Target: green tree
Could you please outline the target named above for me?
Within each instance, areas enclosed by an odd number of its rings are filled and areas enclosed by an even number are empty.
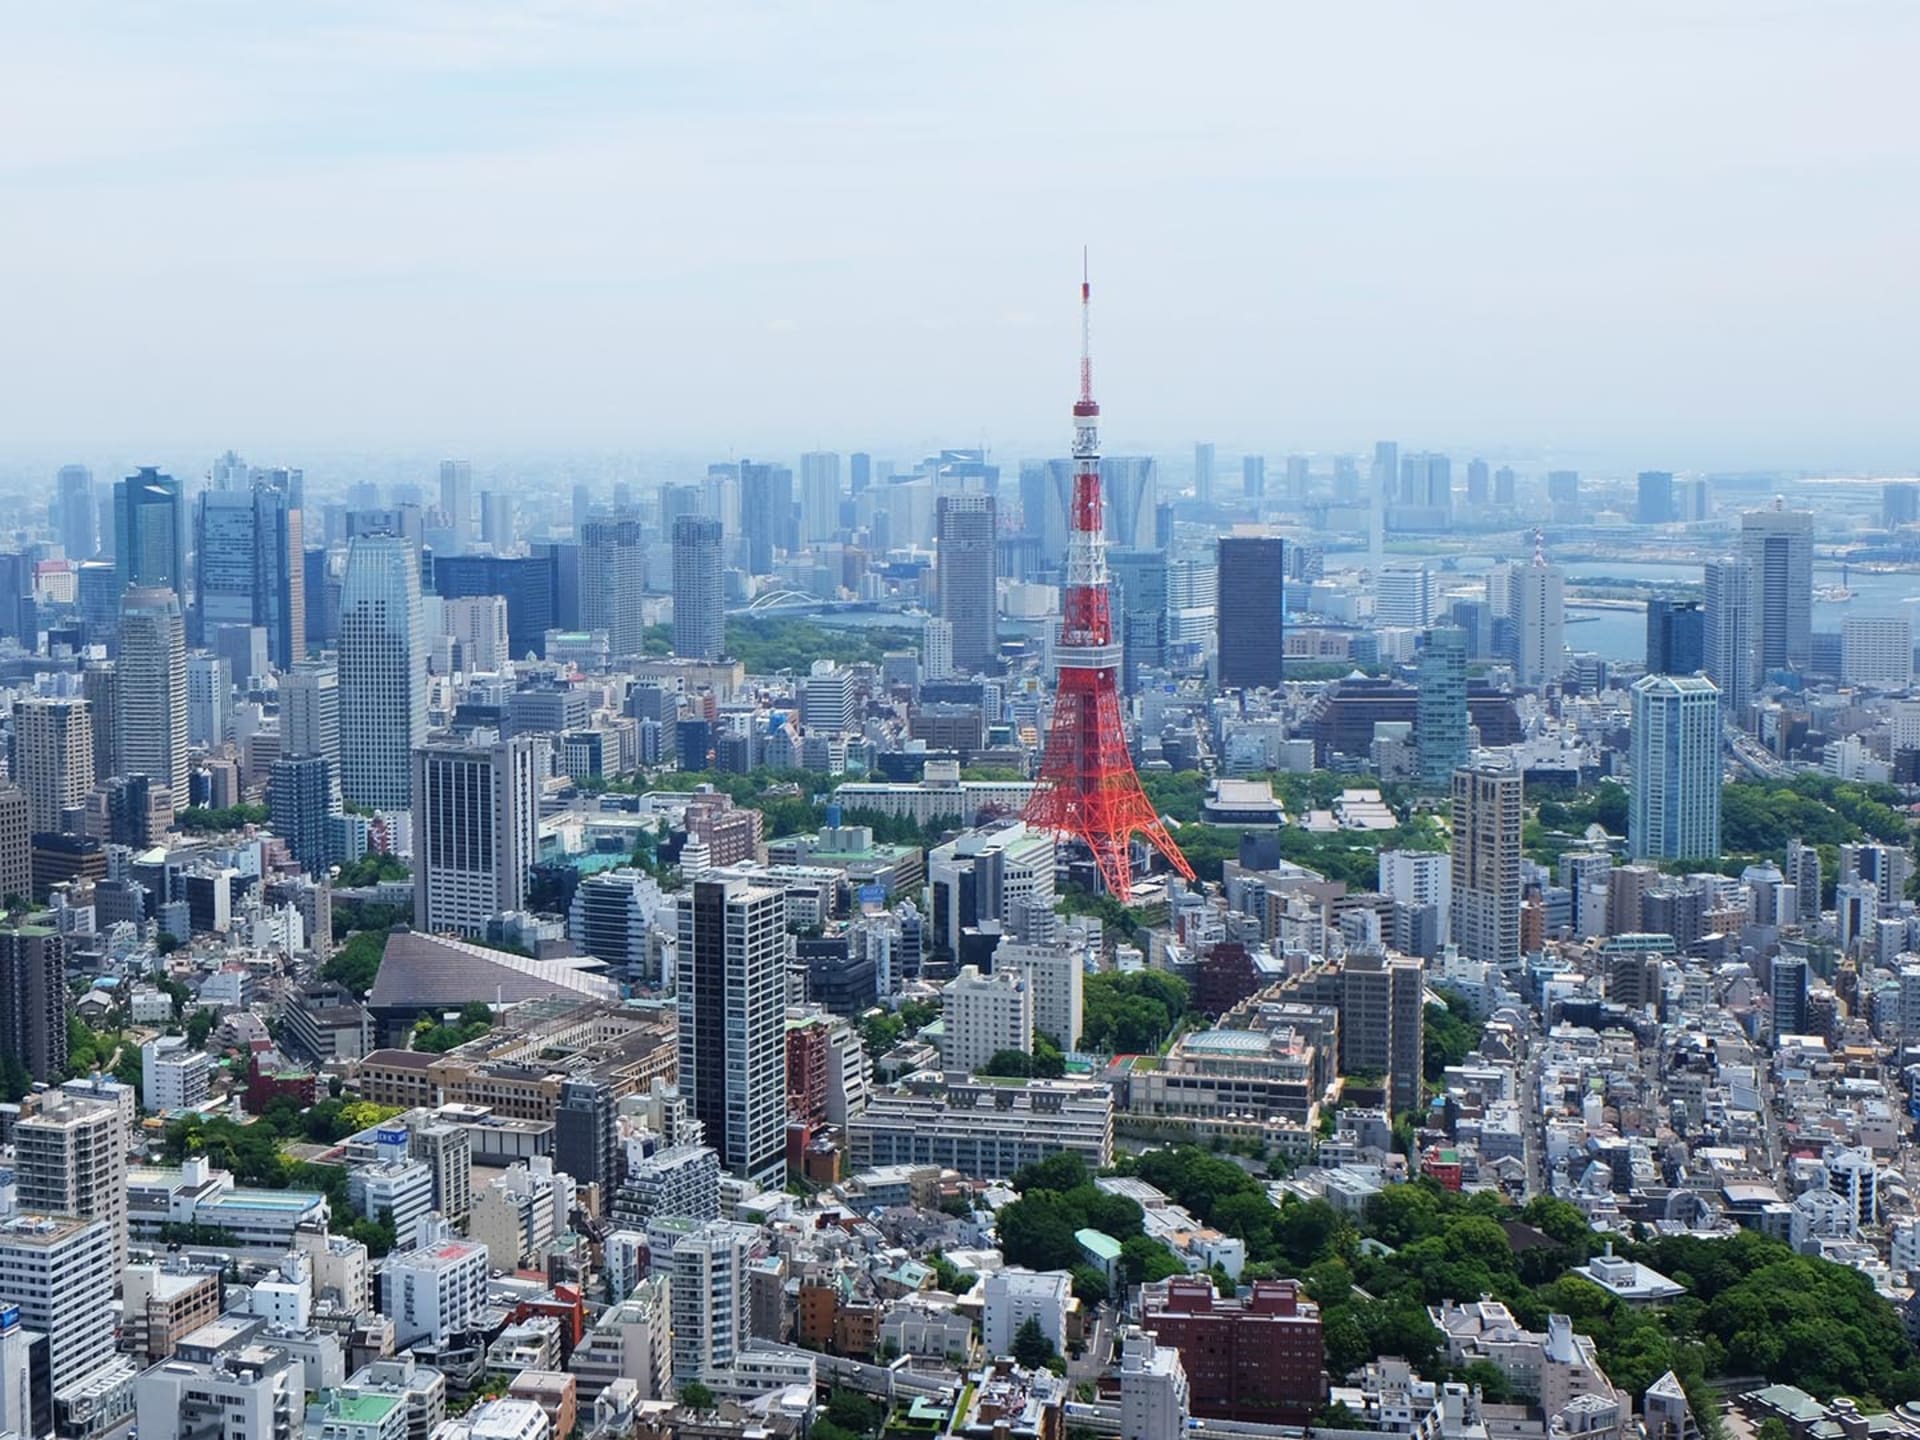
[[[698,1380],[692,1380],[678,1388],[678,1398],[681,1405],[686,1408],[698,1412],[713,1410],[715,1403],[715,1397],[711,1389]]]
[[[1018,1364],[1030,1370],[1044,1367],[1058,1353],[1055,1345],[1042,1328],[1037,1317],[1029,1316],[1016,1333],[1012,1344],[1013,1357]]]

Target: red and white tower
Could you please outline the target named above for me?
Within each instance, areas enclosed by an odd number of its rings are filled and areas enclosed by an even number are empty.
[[[1090,347],[1090,285],[1083,272],[1080,395],[1074,406],[1073,474],[1063,615],[1058,648],[1058,686],[1039,782],[1024,814],[1027,823],[1087,846],[1110,893],[1124,902],[1131,892],[1130,841],[1140,833],[1188,880],[1193,870],[1164,827],[1142,787],[1126,744],[1120,697],[1121,647],[1113,639],[1096,421],[1100,410],[1092,395]]]

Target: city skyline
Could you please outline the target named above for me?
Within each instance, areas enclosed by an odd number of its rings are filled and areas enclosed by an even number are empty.
[[[1405,5],[1378,17],[1220,5],[1166,24],[1156,8],[1067,6],[948,15],[790,9],[738,27],[716,11],[635,17],[588,8],[349,7],[293,18],[219,7],[191,22],[130,20],[84,37],[64,12],[25,18],[0,66],[14,141],[0,159],[15,195],[50,222],[9,231],[0,259],[35,278],[17,311],[15,463],[241,450],[278,454],[664,455],[988,442],[1001,456],[1050,453],[1052,358],[1070,333],[1050,301],[1086,242],[1103,277],[1102,351],[1113,451],[1244,453],[1355,451],[1381,433],[1440,448],[1626,466],[1897,469],[1910,458],[1900,342],[1914,319],[1897,249],[1917,150],[1896,98],[1918,17],[1888,4],[1821,12],[1711,5],[1566,18],[1511,5],[1444,17]],[[719,227],[681,222],[740,202],[783,223]],[[927,87],[916,63],[928,54],[976,83]],[[918,212],[957,223],[887,224]]]

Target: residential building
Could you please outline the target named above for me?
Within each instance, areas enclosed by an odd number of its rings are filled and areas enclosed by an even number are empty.
[[[67,1063],[68,995],[65,972],[66,940],[50,926],[16,921],[0,928],[0,1054],[20,1063],[28,1079],[56,1085],[65,1075]]]
[[[441,603],[445,632],[459,646],[459,666],[467,674],[498,674],[513,659],[509,639],[507,600],[503,595],[444,598]]]
[[[643,651],[646,568],[641,526],[637,515],[628,509],[591,514],[583,528],[579,552],[579,601],[581,629],[606,631],[614,657],[637,656]]]
[[[14,775],[27,795],[30,831],[33,835],[60,831],[64,812],[83,804],[95,785],[94,725],[88,702],[78,697],[22,699],[14,708],[15,757]]]
[[[721,521],[708,515],[684,514],[674,519],[672,534],[674,617],[674,653],[682,658],[717,661],[725,652],[723,533]]]
[[[1751,705],[1755,672],[1753,621],[1753,567],[1745,557],[1735,557],[1707,562],[1704,571],[1704,671],[1720,691],[1723,706],[1730,717],[1742,719]]]
[[[671,1371],[676,1390],[730,1368],[746,1348],[750,1334],[749,1263],[760,1233],[757,1227],[713,1220],[684,1236],[672,1249],[669,1273],[671,1294]]]
[[[1121,1434],[1129,1440],[1185,1440],[1191,1415],[1191,1392],[1179,1350],[1171,1345],[1158,1344],[1156,1334],[1129,1326],[1121,1335],[1120,1384]]]
[[[1564,573],[1559,567],[1547,563],[1542,552],[1537,550],[1531,565],[1515,565],[1510,572],[1509,614],[1512,630],[1516,682],[1525,687],[1540,687],[1559,680],[1566,667]]]
[[[1015,1339],[1027,1321],[1034,1320],[1058,1353],[1065,1354],[1068,1339],[1066,1331],[1067,1314],[1072,1302],[1071,1277],[1066,1271],[1036,1272],[1022,1267],[1006,1266],[985,1276],[982,1321],[982,1340],[989,1357],[1012,1356]]]
[[[1093,1169],[1112,1163],[1114,1103],[1110,1086],[1081,1081],[1032,1080],[1020,1083],[960,1082],[935,1087],[921,1084],[871,1094],[864,1113],[847,1119],[849,1164],[857,1170],[889,1165],[939,1165],[977,1179],[1009,1178],[1024,1166],[1066,1151],[1077,1154]]]
[[[103,1221],[108,1226],[113,1242],[113,1261],[116,1272],[126,1264],[128,1228],[127,1153],[129,1141],[127,1115],[114,1101],[77,1098],[57,1090],[29,1098],[13,1130],[18,1208],[22,1213],[70,1216]]]
[[[442,1226],[430,1231],[428,1238],[414,1249],[396,1251],[380,1263],[384,1312],[393,1323],[396,1349],[422,1343],[445,1347],[454,1336],[480,1329],[485,1305],[488,1273],[488,1250],[485,1244],[455,1238]]]
[[[1187,1375],[1192,1411],[1198,1416],[1275,1424],[1306,1424],[1323,1404],[1327,1391],[1319,1308],[1302,1296],[1297,1280],[1257,1280],[1245,1297],[1226,1299],[1216,1296],[1210,1276],[1176,1277],[1143,1287],[1141,1307],[1144,1327],[1154,1333],[1159,1343],[1177,1351]]]
[[[143,1440],[279,1440],[300,1434],[304,1416],[305,1384],[303,1363],[283,1349],[254,1343],[218,1353],[208,1361],[168,1360],[141,1374],[134,1386],[137,1431]],[[343,1428],[331,1423],[322,1425],[323,1440],[405,1440],[404,1425],[392,1431],[359,1427]],[[348,1417],[364,1417],[371,1406],[368,1401],[336,1401]]]
[[[99,1368],[114,1352],[115,1237],[107,1220],[23,1214],[0,1223],[0,1306],[16,1306],[23,1325],[49,1338],[51,1387],[56,1393]]]
[[[1631,778],[1628,835],[1630,855],[1635,859],[1710,859],[1720,854],[1721,750],[1720,694],[1711,680],[1699,675],[1674,676],[1649,674],[1631,686]]]
[[[781,888],[739,875],[716,874],[695,881],[679,902],[678,985],[680,1087],[727,1170],[744,1179],[778,1181],[785,1171],[784,1048],[785,893]]]
[[[1004,1051],[1033,1053],[1033,995],[1024,974],[1016,970],[998,971],[983,976],[975,965],[966,965],[943,990],[944,1037],[942,1043],[942,1061],[947,1070],[971,1073],[981,1070],[994,1055]]]
[[[1521,957],[1520,931],[1522,836],[1524,801],[1522,772],[1490,766],[1460,768],[1453,776],[1451,874],[1453,939],[1469,958],[1503,966],[1517,965]]]

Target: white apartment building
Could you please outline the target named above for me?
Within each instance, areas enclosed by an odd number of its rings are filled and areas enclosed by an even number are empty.
[[[756,1227],[714,1220],[687,1234],[672,1248],[670,1277],[671,1293],[672,1377],[676,1388],[732,1367],[750,1335],[749,1261],[760,1232]]]
[[[460,646],[463,669],[470,674],[494,674],[500,672],[511,658],[508,636],[507,600],[504,596],[490,595],[443,599],[441,603],[445,632]]]
[[[1393,851],[1381,851],[1378,857],[1378,887],[1381,893],[1394,900],[1417,905],[1435,905],[1438,911],[1439,934],[1444,937],[1451,933],[1452,886],[1450,856],[1444,852]]]
[[[185,1036],[159,1036],[142,1046],[142,1099],[147,1112],[163,1114],[177,1110],[193,1109],[205,1104],[211,1095],[212,1060],[206,1054],[191,1047]]]
[[[1914,674],[1912,621],[1906,616],[1888,617],[1849,616],[1843,623],[1841,632],[1842,678],[1847,683],[1886,689],[1905,689],[1912,685]]]
[[[51,1384],[56,1393],[113,1358],[115,1321],[111,1310],[116,1278],[113,1233],[105,1221],[25,1215],[0,1224],[0,1305],[18,1306],[23,1325],[49,1337]]]
[[[127,1161],[128,1130],[125,1113],[116,1101],[80,1099],[56,1091],[37,1098],[16,1124],[14,1132],[17,1203],[21,1213],[63,1215],[105,1221],[113,1236],[115,1270],[126,1264],[128,1228]]]
[[[1062,942],[1034,944],[1004,938],[995,949],[994,971],[1009,970],[1024,976],[1031,996],[1033,1030],[1051,1036],[1064,1051],[1073,1049],[1084,1026],[1084,967],[1078,950]]]
[[[558,1236],[565,1234],[575,1199],[575,1183],[569,1175],[555,1170],[551,1156],[534,1156],[524,1163],[518,1163],[477,1191],[468,1234],[487,1249],[493,1269],[513,1271],[525,1264],[540,1264]]]
[[[1177,1347],[1157,1345],[1154,1333],[1131,1328],[1123,1335],[1120,1371],[1121,1389],[1121,1433],[1129,1440],[1183,1440],[1190,1416],[1190,1389]]]
[[[221,1354],[209,1364],[171,1359],[142,1374],[134,1384],[137,1427],[142,1440],[278,1440],[300,1434],[305,1394],[303,1365],[283,1350],[253,1345]]]
[[[1065,1354],[1067,1313],[1071,1298],[1071,1276],[1065,1271],[1037,1272],[1019,1267],[1006,1267],[985,1277],[982,1340],[990,1357],[1010,1356],[1015,1338],[1028,1319],[1035,1319],[1058,1352]]]
[[[983,1068],[994,1055],[1005,1050],[1032,1054],[1034,1018],[1033,994],[1025,975],[1017,970],[998,971],[983,976],[976,966],[965,966],[943,991],[944,1038],[942,1042],[942,1063],[947,1070],[973,1073]]]

